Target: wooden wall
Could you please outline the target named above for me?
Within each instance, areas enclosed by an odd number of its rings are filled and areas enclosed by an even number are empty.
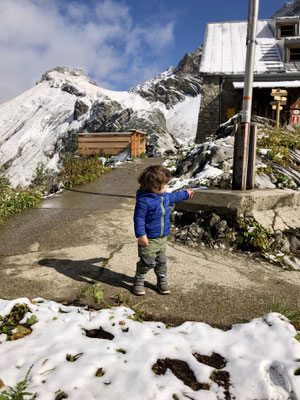
[[[92,154],[115,155],[129,148],[131,157],[137,157],[142,153],[146,152],[146,133],[135,130],[129,132],[93,133],[86,133],[78,134],[78,153],[81,155],[94,155]]]

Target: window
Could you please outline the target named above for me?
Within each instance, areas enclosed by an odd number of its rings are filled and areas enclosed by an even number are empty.
[[[296,47],[289,47],[287,53],[287,61],[290,62],[299,62],[300,60],[300,45]]]
[[[294,23],[291,23],[287,24],[280,24],[278,30],[278,37],[285,37],[296,36],[296,24]]]

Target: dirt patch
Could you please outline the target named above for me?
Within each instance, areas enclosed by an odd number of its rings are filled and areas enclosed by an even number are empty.
[[[226,359],[217,353],[215,353],[213,352],[211,356],[201,355],[197,353],[194,353],[193,356],[201,363],[217,369],[221,369],[225,367],[227,363]]]
[[[224,393],[225,397],[225,400],[231,400],[229,389],[231,385],[230,380],[230,375],[228,371],[227,371],[221,370],[223,371],[213,371],[213,372],[210,377],[210,379],[216,383],[220,388],[220,386],[224,388],[225,389]]]
[[[175,359],[171,359],[168,358],[164,359],[158,359],[156,363],[152,367],[153,372],[158,375],[164,375],[168,367],[176,377],[182,381],[185,385],[189,386],[192,390],[197,391],[201,389],[204,390],[209,390],[211,386],[207,383],[199,383],[196,378],[193,372],[189,367],[187,363],[181,360]]]
[[[85,330],[86,334],[87,337],[94,338],[102,339],[113,340],[114,339],[114,335],[104,330],[100,327],[99,329]]]

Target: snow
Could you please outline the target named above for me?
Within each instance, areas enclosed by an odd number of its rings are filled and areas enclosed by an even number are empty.
[[[218,73],[233,74],[243,74],[245,69],[246,49],[247,21],[233,21],[229,22],[207,23],[206,35],[202,59],[201,61],[200,72],[218,74]],[[283,64],[278,45],[271,30],[267,20],[258,20],[257,25],[257,41],[254,73],[264,73],[273,68],[283,68]]]
[[[71,400],[94,399],[117,400],[125,397],[134,400],[168,400],[176,397],[181,400],[185,398],[209,400],[225,399],[224,389],[209,379],[214,368],[197,361],[193,353],[210,356],[214,351],[226,359],[227,363],[223,369],[230,373],[230,396],[239,400],[254,399],[295,399],[300,397],[300,377],[293,374],[300,367],[300,343],[295,339],[296,331],[286,318],[276,313],[271,313],[243,324],[235,325],[228,331],[223,331],[200,322],[186,322],[176,328],[168,328],[161,322],[139,322],[134,320],[134,313],[130,308],[122,307],[92,311],[73,306],[67,307],[55,302],[39,299],[31,302],[28,298],[20,298],[9,301],[0,299],[0,315],[5,317],[16,303],[28,305],[30,312],[24,317],[24,321],[33,314],[37,317],[37,323],[32,326],[33,331],[29,336],[13,341],[5,341],[5,334],[1,335],[0,354],[1,354],[0,377],[5,385],[14,387],[18,381],[23,380],[29,368],[33,366],[29,375],[27,392],[36,393],[42,400],[52,400],[58,390],[65,392]],[[209,390],[193,390],[187,386],[168,369],[165,375],[156,375],[151,369],[158,359],[178,359],[186,362],[194,374],[198,382],[210,384]],[[111,340],[87,337],[84,330],[97,329],[101,328],[115,337]],[[67,354],[79,356],[75,362],[67,361]],[[97,378],[96,373],[100,367],[105,374]],[[2,391],[9,389],[3,386]]]
[[[201,172],[197,174],[195,178],[202,179],[214,178],[217,176],[222,174],[223,172],[221,169],[213,167],[208,163],[207,163]]]
[[[175,135],[177,140],[181,144],[186,144],[194,142],[197,129],[198,120],[198,116],[200,108],[201,94],[195,97],[187,96],[184,102],[179,103],[169,110],[165,110],[165,115],[167,123],[167,128],[170,133]]]
[[[263,155],[267,155],[268,152],[272,150],[270,149],[264,149],[258,148],[258,152]]]
[[[57,170],[59,158],[58,154],[61,149],[63,139],[79,131],[90,117],[90,110],[77,120],[73,119],[75,102],[79,99],[91,107],[95,101],[116,101],[124,108],[131,108],[139,116],[151,120],[152,114],[159,110],[165,115],[168,133],[159,135],[157,143],[159,150],[174,149],[174,144],[178,142],[191,142],[196,136],[198,114],[200,103],[200,96],[194,97],[186,96],[186,100],[178,104],[173,108],[168,110],[164,104],[158,101],[151,103],[137,93],[124,91],[120,92],[104,89],[98,86],[87,77],[83,71],[64,68],[59,68],[47,72],[42,79],[36,86],[4,104],[0,105],[0,167],[6,166],[6,176],[14,188],[19,184],[26,186],[30,184],[38,163],[42,163],[45,168]],[[174,70],[170,69],[155,78],[156,80],[165,78],[172,75]],[[78,91],[76,95],[62,89],[66,84]]]

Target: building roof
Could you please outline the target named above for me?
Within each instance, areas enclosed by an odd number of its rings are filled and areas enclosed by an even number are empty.
[[[245,69],[246,49],[247,21],[233,21],[230,22],[207,23],[206,35],[200,69],[200,73],[238,75],[243,74]],[[286,66],[282,59],[280,49],[267,20],[258,20],[257,27],[257,41],[255,62],[254,71],[255,74],[262,74],[272,72],[283,72],[287,70]],[[295,71],[300,71],[297,67]]]

